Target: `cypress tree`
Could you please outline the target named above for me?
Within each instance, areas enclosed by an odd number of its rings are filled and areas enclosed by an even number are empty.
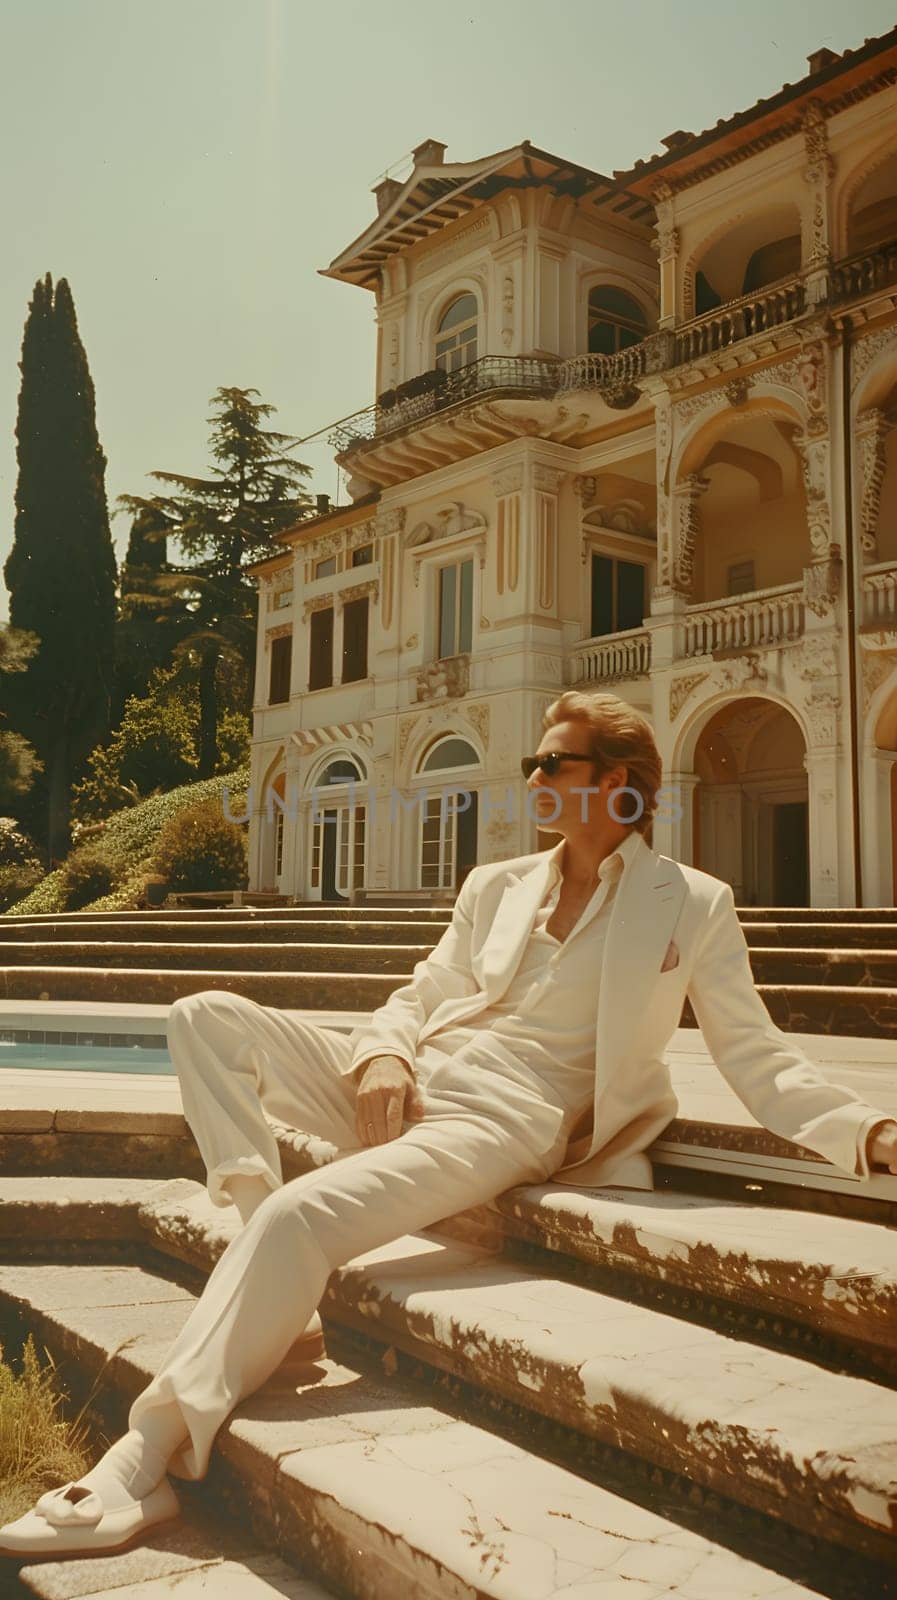
[[[46,770],[40,788],[45,809],[47,849],[51,859],[64,857],[70,841],[70,788],[92,746],[108,732],[114,662],[116,566],[105,493],[105,459],[96,430],[95,394],[67,280],[47,276],[35,286],[23,337],[20,391],[16,431],[18,471],[15,499],[14,542],[4,570],[10,597],[10,626],[36,633],[40,645],[26,670],[8,681],[9,724],[32,742]]]

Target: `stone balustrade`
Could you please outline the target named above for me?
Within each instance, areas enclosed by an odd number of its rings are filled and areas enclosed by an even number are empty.
[[[651,658],[651,630],[637,628],[594,639],[573,651],[566,661],[567,685],[594,682],[606,683],[613,680],[640,677],[649,673]]]
[[[688,607],[685,619],[684,656],[689,657],[725,649],[752,648],[779,644],[799,639],[804,632],[804,600],[801,583],[793,583],[755,592],[737,599],[727,598]]]
[[[726,303],[686,323],[675,331],[675,365],[683,364],[722,350],[743,339],[763,331],[786,324],[801,314],[805,308],[805,292],[802,277],[797,275],[765,287],[757,292]]]
[[[897,562],[880,563],[864,572],[862,580],[863,602],[863,625],[870,627],[884,627],[897,628]]]

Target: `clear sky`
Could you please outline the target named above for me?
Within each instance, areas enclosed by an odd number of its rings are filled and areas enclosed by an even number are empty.
[[[411,148],[429,136],[447,143],[446,160],[469,160],[527,139],[552,152],[608,174],[661,150],[660,138],[678,128],[699,131],[804,75],[808,53],[824,45],[841,52],[894,26],[894,0],[595,0],[208,0],[0,0],[0,564],[12,543],[16,463],[14,435],[22,330],[34,282],[48,271],[70,282],[94,383],[110,511],[118,493],[154,493],[151,470],[206,471],[209,399],[219,385],[255,386],[278,409],[270,424],[301,437],[373,400],[375,337],[371,294],[316,274],[375,217],[372,188],[387,169],[403,177]],[[314,490],[336,493],[332,453],[321,443],[298,453],[315,467]],[[121,559],[129,518],[119,513],[112,526]],[[0,583],[0,615],[8,615],[6,588]]]

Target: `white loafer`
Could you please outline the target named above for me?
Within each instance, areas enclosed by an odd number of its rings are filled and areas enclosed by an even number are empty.
[[[0,1529],[0,1555],[18,1560],[50,1560],[70,1554],[110,1553],[119,1551],[136,1542],[152,1527],[179,1518],[181,1511],[180,1504],[167,1478],[163,1477],[160,1483],[144,1498],[118,1510],[105,1511],[97,1493],[71,1483],[42,1496],[33,1510]]]

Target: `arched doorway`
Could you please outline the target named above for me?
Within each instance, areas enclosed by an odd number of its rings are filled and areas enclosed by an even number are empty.
[[[328,763],[315,779],[312,788],[310,898],[328,902],[348,902],[351,889],[365,887],[366,821],[366,805],[355,798],[354,786],[363,783],[365,775],[352,757],[341,757]],[[328,793],[325,799],[321,792],[326,789],[334,794]]]
[[[470,769],[480,769],[481,763],[477,752],[465,738],[447,734],[430,746],[415,775],[427,779],[423,802],[419,808],[420,828],[418,844],[419,887],[435,889],[449,888],[459,890],[467,874],[477,862],[478,792],[468,786]],[[467,780],[459,776],[466,771]]]
[[[810,904],[808,782],[804,760],[806,749],[802,729],[785,707],[757,695],[719,706],[702,729],[695,748],[694,769],[699,779],[694,792],[693,863],[732,884],[737,905],[800,906]]]

